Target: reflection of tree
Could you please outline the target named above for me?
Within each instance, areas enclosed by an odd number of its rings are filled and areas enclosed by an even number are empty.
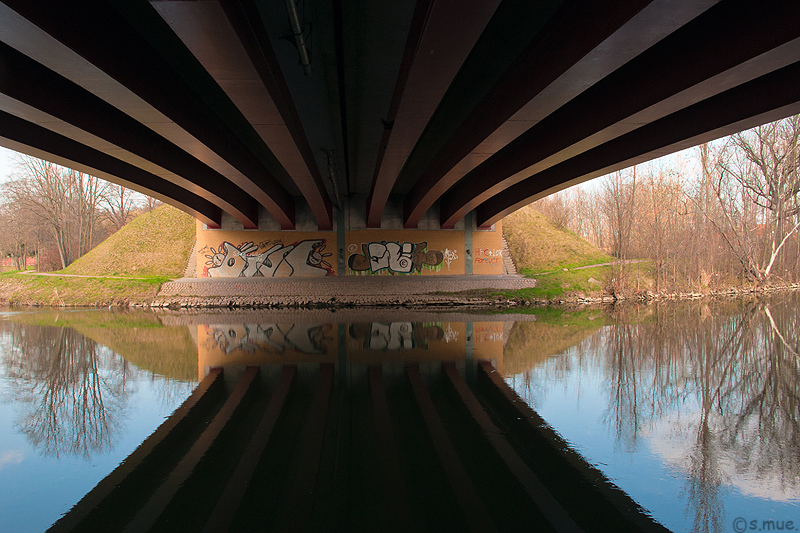
[[[746,374],[740,381],[741,393],[732,398],[728,406],[737,414],[724,426],[727,430],[725,437],[744,466],[760,474],[781,472],[781,487],[787,490],[793,487],[797,490],[800,478],[800,463],[796,460],[800,453],[800,358],[797,354],[800,343],[800,321],[795,307],[785,306],[763,305],[758,316],[760,328],[752,350],[748,355],[751,360]]]
[[[10,334],[10,349],[3,354],[3,362],[7,369],[7,374],[15,383],[13,399],[29,404],[31,410],[18,421],[22,430],[34,445],[48,455],[65,454],[88,457],[93,453],[101,452],[111,445],[118,428],[127,395],[130,391],[126,390],[127,370],[124,361],[70,328],[31,326],[4,323],[4,327]]]
[[[693,514],[693,531],[704,533],[722,531],[722,525],[724,521],[724,510],[719,496],[719,489],[722,482],[721,471],[718,462],[720,452],[718,444],[713,437],[713,433],[708,424],[708,418],[704,416],[697,429],[696,440],[687,457],[688,471],[686,492],[688,499],[688,512]]]
[[[694,531],[721,531],[725,522],[719,488],[735,474],[745,474],[766,486],[759,489],[779,498],[800,491],[800,377],[800,320],[797,313],[798,298],[794,297],[788,302],[779,305],[756,302],[718,304],[656,305],[651,318],[638,322],[634,316],[616,316],[617,323],[592,338],[594,349],[575,350],[580,364],[602,368],[608,397],[604,423],[614,428],[618,441],[633,447],[640,438],[659,423],[680,418],[670,435],[680,445],[690,447],[679,461],[687,473],[686,497]],[[558,380],[563,374],[563,363],[547,362],[533,380]]]

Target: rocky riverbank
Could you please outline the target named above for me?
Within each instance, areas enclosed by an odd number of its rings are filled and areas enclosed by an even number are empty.
[[[484,308],[503,306],[505,301],[492,296],[493,292],[533,289],[537,281],[519,276],[434,276],[425,277],[395,276],[391,277],[346,277],[294,279],[236,278],[216,280],[202,279],[184,279],[165,283],[152,303],[152,307],[189,308],[335,308],[370,307]]]
[[[217,280],[188,278],[164,282],[160,286],[152,281],[86,277],[39,276],[27,274],[0,278],[0,305],[50,307],[142,307],[184,309],[260,308],[267,309],[344,309],[348,308],[483,309],[504,310],[528,306],[603,305],[621,302],[642,302],[712,298],[730,298],[800,290],[800,284],[776,284],[758,287],[737,287],[695,292],[654,293],[649,291],[634,293],[615,293],[571,291],[557,297],[545,298],[536,294],[536,280],[518,276],[354,277],[310,279],[292,279],[236,278]]]

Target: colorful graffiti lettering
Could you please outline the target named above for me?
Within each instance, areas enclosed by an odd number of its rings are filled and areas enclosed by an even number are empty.
[[[373,274],[380,273],[385,270],[392,274],[407,274],[420,273],[424,267],[431,268],[442,264],[445,255],[439,250],[427,250],[427,242],[413,243],[408,242],[382,241],[380,242],[362,243],[362,253],[353,253],[348,260],[349,269],[358,272],[369,272]]]
[[[475,263],[499,264],[502,260],[502,249],[476,248],[475,251]]]
[[[439,325],[423,325],[422,323],[402,322],[383,323],[373,322],[371,323],[356,323],[350,325],[349,332],[351,338],[362,341],[364,349],[387,351],[419,348],[427,349],[429,340],[439,340],[444,338],[444,332]]]
[[[307,354],[325,354],[323,343],[326,326],[316,325],[236,324],[234,325],[213,325],[209,326],[208,334],[212,349],[218,349],[227,355],[239,350],[248,353],[254,353],[263,348],[267,348],[278,353],[283,353],[287,350],[292,350]]]
[[[204,255],[207,259],[204,270],[204,277],[255,277],[323,276],[332,275],[332,268],[326,258],[333,254],[323,252],[327,243],[325,239],[302,240],[289,245],[276,244],[258,254],[259,247],[252,242],[246,242],[237,247],[226,241],[221,244],[217,250],[210,248],[211,253]]]

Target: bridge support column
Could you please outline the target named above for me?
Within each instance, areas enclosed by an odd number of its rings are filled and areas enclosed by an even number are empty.
[[[474,211],[467,214],[464,220],[465,260],[465,274],[473,274],[473,239],[474,215]]]
[[[337,272],[341,275],[346,271],[345,232],[345,228],[346,212],[349,207],[348,205],[349,201],[346,197],[342,199],[343,204],[336,211],[335,218],[337,242]]]

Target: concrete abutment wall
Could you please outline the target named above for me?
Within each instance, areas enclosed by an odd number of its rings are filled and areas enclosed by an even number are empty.
[[[211,229],[197,220],[196,277],[314,277],[337,276],[446,275],[503,275],[502,240],[502,221],[489,228],[475,228],[471,217],[453,229],[404,229],[390,221],[378,229],[367,229],[356,216],[339,217],[344,230],[337,223],[332,231],[315,231],[312,224],[297,223],[298,230],[279,230],[267,219],[260,221],[258,230],[245,230],[231,223],[224,223],[220,229]]]

